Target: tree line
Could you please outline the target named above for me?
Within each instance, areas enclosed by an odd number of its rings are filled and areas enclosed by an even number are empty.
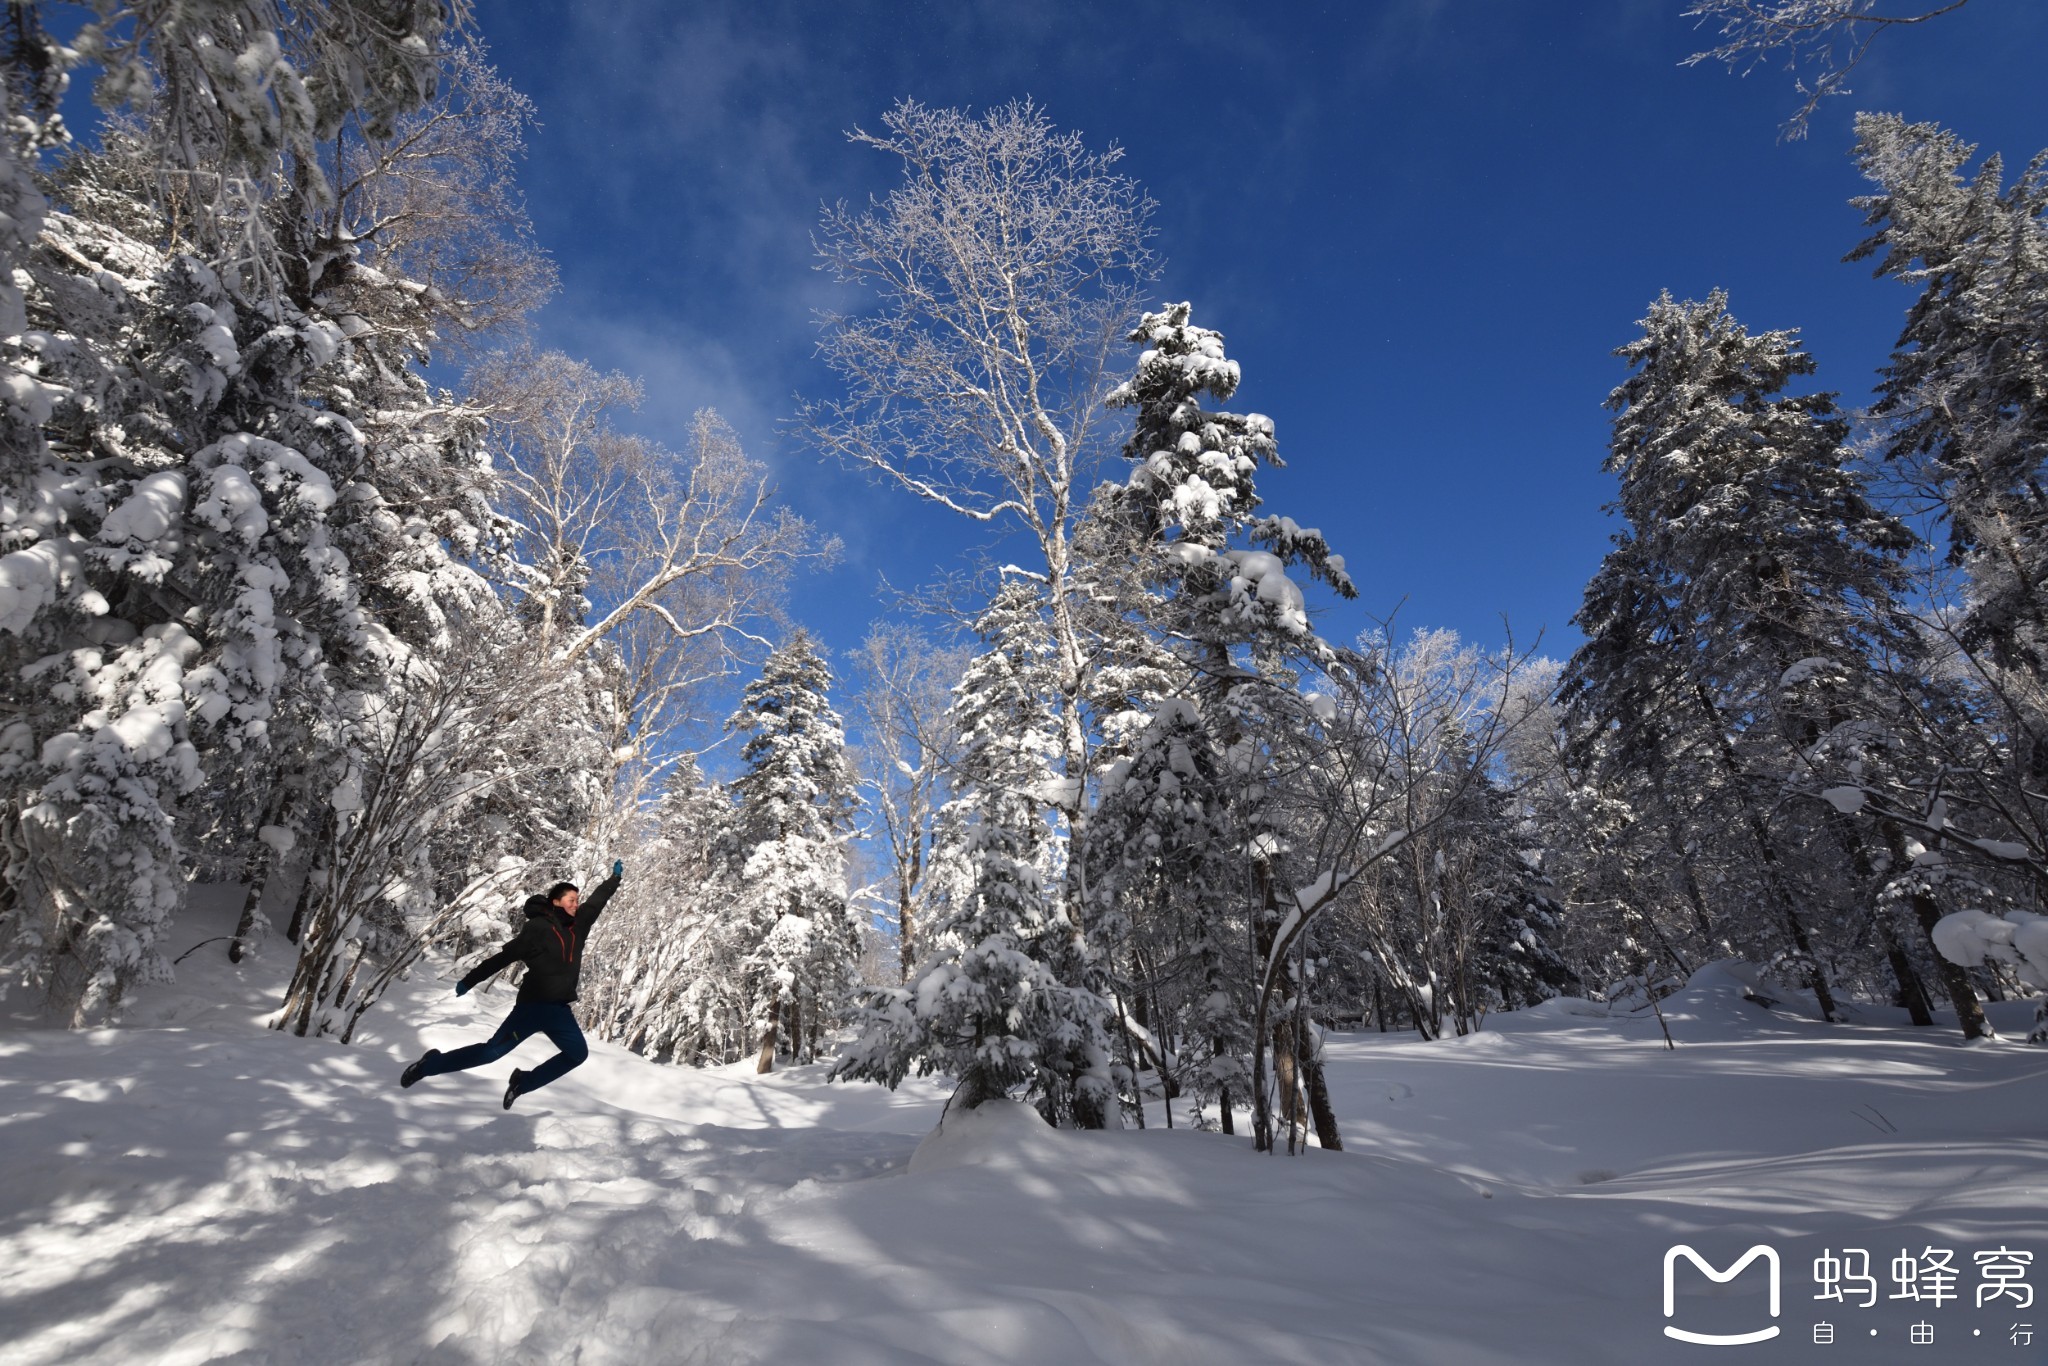
[[[1021,1093],[1059,1123],[1174,1122],[1232,1127],[1245,1106],[1260,1144],[1342,1141],[1322,1089],[1319,1030],[1331,1022],[1464,1034],[1489,1014],[1569,992],[1645,1011],[1703,963],[1737,957],[1757,968],[1757,999],[1803,992],[1829,1021],[1889,1001],[1924,1025],[1944,1006],[1972,1038],[1987,1031],[1981,1003],[2048,986],[2035,939],[2048,844],[2041,762],[2043,195],[2040,162],[2015,184],[1946,129],[1873,114],[1857,124],[1867,237],[1849,253],[1910,290],[1906,319],[1871,412],[1852,423],[1792,331],[1750,332],[1724,297],[1652,300],[1609,400],[1617,533],[1575,619],[1585,643],[1563,662],[1388,625],[1344,646],[1318,636],[1306,593],[1357,590],[1321,533],[1261,508],[1255,475],[1280,462],[1273,421],[1229,408],[1240,370],[1185,302],[1146,312],[1150,201],[1114,164],[1025,103],[974,114],[904,103],[855,141],[895,157],[902,180],[864,209],[830,208],[820,227],[822,257],[872,307],[824,320],[825,353],[843,390],[802,415],[813,444],[956,516],[1019,535],[1034,551],[936,605],[971,624],[959,660],[905,626],[879,630],[856,660],[861,776],[881,855],[870,905],[890,929],[900,983],[854,988],[805,1017],[851,1020],[834,1074],[886,1083],[927,1071],[957,1080],[956,1104]],[[658,993],[620,1007],[625,1018],[663,1010]]]
[[[1763,996],[1800,991],[1831,1021],[1880,1000],[1984,1034],[1983,1002],[2048,987],[2039,905],[2048,865],[2042,458],[2048,447],[2048,162],[2013,179],[1946,129],[1873,114],[1857,123],[1867,236],[1850,254],[1907,289],[1905,321],[1870,413],[1851,419],[1792,331],[1750,332],[1724,297],[1651,300],[1609,400],[1617,533],[1575,620],[1586,642],[1564,662],[1388,623],[1341,644],[1317,629],[1316,602],[1359,595],[1337,546],[1261,500],[1257,476],[1282,462],[1275,421],[1232,407],[1242,372],[1189,302],[1157,302],[1151,200],[1119,162],[1024,101],[975,112],[901,103],[852,139],[895,170],[887,192],[822,213],[820,262],[859,304],[819,320],[830,391],[796,416],[810,447],[1002,540],[1011,560],[933,587],[839,664],[788,618],[791,576],[835,547],[788,511],[715,413],[671,450],[625,430],[637,384],[523,342],[519,324],[554,284],[515,184],[529,106],[495,74],[465,5],[187,3],[102,6],[59,43],[30,4],[9,9],[0,446],[0,958],[13,981],[76,1026],[111,1019],[134,987],[172,971],[163,932],[195,876],[247,889],[227,954],[280,938],[295,961],[277,1027],[342,1037],[424,953],[472,954],[502,934],[514,887],[622,855],[635,881],[592,944],[582,1014],[600,1035],[677,1064],[827,1060],[844,1080],[946,1075],[961,1106],[1022,1096],[1059,1124],[1251,1125],[1259,1147],[1342,1146],[1322,1072],[1325,1027],[1467,1034],[1489,1014],[1569,994],[1644,1009],[1707,961],[1747,959]],[[688,738],[741,675],[736,776],[709,778]],[[105,114],[88,146],[62,126],[63,82],[91,70]]]

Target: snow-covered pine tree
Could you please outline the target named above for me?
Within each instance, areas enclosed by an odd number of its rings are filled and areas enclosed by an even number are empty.
[[[1179,652],[1171,632],[1160,629],[1171,613],[1144,530],[1127,517],[1119,485],[1100,484],[1074,534],[1077,586],[1076,620],[1089,646],[1091,665],[1086,682],[1086,701],[1094,736],[1089,760],[1097,776],[1129,757],[1163,701],[1192,696],[1196,675]]]
[[[816,1040],[838,1021],[848,1002],[859,948],[847,908],[846,847],[857,799],[841,719],[829,702],[830,670],[807,634],[800,630],[766,659],[760,677],[748,685],[728,728],[748,735],[741,753],[747,768],[732,784],[738,807],[736,818],[738,895],[731,909],[747,945],[744,963],[758,1045],[758,1071],[770,1072],[779,1051],[798,1062],[814,1053]]]
[[[893,1088],[908,1074],[944,1073],[959,1079],[953,1102],[970,1109],[1020,1089],[1050,1120],[1100,1128],[1112,1101],[1104,1000],[1082,983],[1094,970],[1076,927],[1053,891],[1060,877],[1051,819],[1059,746],[1054,700],[1055,674],[1043,626],[1044,596],[1027,582],[1006,583],[975,625],[984,646],[956,688],[952,716],[962,746],[950,801],[940,813],[933,879],[938,896],[919,974],[908,986],[871,992],[857,1017],[858,1033],[834,1069],[834,1078],[869,1079]]]
[[[1260,467],[1281,464],[1270,418],[1203,408],[1204,395],[1227,403],[1239,387],[1240,368],[1225,355],[1221,333],[1191,324],[1192,305],[1183,302],[1144,316],[1128,339],[1143,346],[1133,377],[1110,393],[1109,405],[1133,410],[1133,431],[1124,452],[1135,463],[1125,482],[1102,495],[1153,588],[1153,629],[1175,646],[1192,678],[1193,713],[1208,730],[1210,751],[1231,756],[1236,785],[1218,825],[1250,875],[1211,883],[1213,935],[1225,934],[1228,899],[1239,888],[1255,885],[1254,956],[1263,964],[1280,923],[1270,841],[1260,838],[1260,745],[1251,737],[1254,719],[1273,715],[1255,696],[1291,672],[1287,660],[1326,660],[1328,652],[1311,627],[1304,593],[1288,572],[1298,568],[1346,598],[1356,594],[1341,557],[1331,552],[1321,533],[1284,516],[1263,515],[1255,481]],[[1260,988],[1249,981],[1236,1011],[1250,1016]],[[1296,1027],[1282,1012],[1270,1025],[1283,1033]],[[1204,1013],[1216,1022],[1222,1017],[1205,995]],[[1218,1039],[1235,1033],[1211,1023]]]
[[[1856,200],[1873,232],[1849,254],[1852,260],[1876,258],[1876,272],[1920,291],[1882,376],[1876,415],[1887,420],[1883,453],[1894,462],[1925,461],[1948,518],[1952,559],[1966,568],[1972,583],[1963,631],[1966,643],[1981,647],[2000,664],[2048,680],[2048,494],[2042,474],[2048,455],[2048,336],[2041,323],[2048,306],[2048,153],[2041,154],[2010,186],[2003,184],[2003,160],[1994,154],[1965,176],[1976,148],[1941,127],[1884,114],[1858,115],[1856,162],[1880,192]],[[2040,740],[2039,769],[2048,773],[2048,744]]]
[[[1724,888],[1750,887],[1769,919],[1730,926],[1754,950],[1774,942],[1791,974],[1812,986],[1827,1017],[1835,1015],[1826,964],[1786,850],[1809,844],[1772,827],[1778,792],[1823,732],[1819,719],[1788,703],[1794,666],[1832,672],[1872,695],[1872,659],[1881,647],[1903,648],[1905,628],[1889,607],[1902,584],[1901,557],[1914,541],[1908,530],[1870,501],[1846,450],[1847,425],[1829,394],[1789,395],[1786,386],[1815,368],[1790,331],[1751,334],[1728,314],[1724,293],[1701,302],[1653,301],[1641,338],[1618,350],[1634,372],[1607,400],[1616,415],[1607,467],[1621,482],[1614,508],[1626,522],[1576,618],[1588,640],[1571,662],[1565,691],[1590,732],[1613,731],[1612,756],[1646,776],[1673,809],[1688,793],[1696,807],[1681,843],[1717,844],[1734,831],[1741,852],[1724,847]]]
[[[1356,594],[1341,557],[1333,554],[1320,533],[1283,516],[1259,516],[1258,467],[1280,465],[1272,421],[1264,415],[1205,410],[1202,395],[1228,402],[1240,382],[1240,368],[1224,354],[1222,334],[1191,324],[1191,305],[1184,302],[1145,316],[1128,340],[1143,345],[1134,376],[1109,394],[1109,406],[1133,409],[1134,427],[1124,452],[1135,464],[1116,499],[1175,590],[1172,598],[1189,634],[1208,654],[1213,688],[1230,670],[1214,653],[1269,636],[1312,650],[1315,639],[1303,594],[1285,571],[1298,566],[1345,598]]]
[[[1881,192],[1857,201],[1873,230],[1850,259],[1877,257],[1877,272],[1920,290],[1881,379],[1882,453],[1911,486],[1937,494],[1949,525],[1948,561],[1963,581],[1932,596],[1955,599],[1953,609],[1931,616],[1926,634],[1945,656],[1922,668],[1924,687],[1900,689],[1899,715],[1916,742],[1882,758],[1892,790],[1854,780],[1872,798],[1861,817],[1875,820],[1896,857],[1920,863],[1914,881],[1928,884],[1927,863],[1961,857],[1979,880],[2026,886],[2034,897],[2048,876],[2048,680],[2048,478],[2048,340],[2040,321],[2048,310],[2048,152],[2041,155],[2008,187],[1996,155],[1965,176],[1975,149],[1941,128],[1880,114],[1858,118],[1857,161]],[[1951,960],[1936,961],[1971,1034],[1982,1026],[1974,995]],[[1923,927],[1936,919],[1931,887],[1911,899]],[[1951,810],[1966,814],[1952,823],[1927,818]]]
[[[1090,835],[1090,891],[1101,906],[1097,938],[1120,957],[1124,967],[1114,987],[1120,1033],[1130,1040],[1133,1066],[1158,1075],[1169,1123],[1173,1098],[1191,1085],[1197,1109],[1214,1104],[1224,1132],[1234,1132],[1232,1107],[1247,1096],[1251,1030],[1246,1007],[1247,987],[1255,979],[1243,909],[1247,903],[1246,868],[1228,827],[1231,786],[1213,737],[1189,698],[1167,698],[1156,703],[1150,720],[1104,777]]]

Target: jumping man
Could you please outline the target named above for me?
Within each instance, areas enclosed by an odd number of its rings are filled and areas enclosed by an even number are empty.
[[[401,1073],[401,1086],[410,1088],[423,1077],[480,1067],[505,1055],[531,1034],[543,1033],[560,1051],[532,1071],[513,1070],[504,1094],[503,1107],[509,1110],[519,1095],[542,1088],[585,1061],[589,1050],[569,1004],[576,999],[583,949],[593,923],[621,884],[623,863],[615,861],[610,875],[584,903],[575,884],[564,881],[525,901],[525,927],[503,949],[476,965],[454,988],[458,997],[516,961],[528,965],[513,1008],[490,1039],[445,1054],[433,1048]]]

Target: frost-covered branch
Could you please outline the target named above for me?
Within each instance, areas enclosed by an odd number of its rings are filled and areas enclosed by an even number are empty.
[[[1831,95],[1849,93],[1847,81],[1879,35],[1891,29],[1922,24],[1963,7],[1969,0],[1954,0],[1913,11],[1879,13],[1886,0],[1691,0],[1683,14],[1704,24],[1718,23],[1721,43],[1687,57],[1686,66],[1713,60],[1744,71],[1781,53],[1789,71],[1811,66],[1812,76],[1799,76],[1794,83],[1805,100],[1782,129],[1786,139],[1803,139],[1819,102]]]

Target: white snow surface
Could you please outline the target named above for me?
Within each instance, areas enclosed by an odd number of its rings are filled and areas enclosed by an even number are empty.
[[[1570,999],[1502,1017],[1465,1040],[1330,1034],[1330,1080],[1348,1151],[1259,1157],[1245,1139],[1164,1127],[1156,1098],[1144,1132],[1062,1133],[1014,1104],[954,1115],[936,1135],[942,1088],[827,1084],[814,1066],[772,1074],[659,1066],[598,1042],[586,1066],[506,1113],[497,1102],[506,1072],[546,1055],[538,1040],[492,1067],[398,1088],[397,1071],[420,1051],[481,1038],[511,1004],[504,988],[459,999],[429,972],[395,989],[352,1047],[264,1031],[289,947],[278,937],[238,969],[204,946],[119,1029],[72,1034],[11,1020],[0,1041],[0,1362],[863,1363],[1635,1363],[1691,1360],[1703,1351],[1662,1337],[1661,1257],[1681,1241],[1722,1267],[1759,1241],[1783,1255],[1785,1333],[1742,1361],[1814,1360],[1811,1323],[1834,1321],[1857,1362],[2036,1360],[2005,1342],[2007,1323],[2040,1315],[1970,1305],[1970,1252],[2002,1245],[2048,1254],[2048,1141],[2037,1118],[2048,1054],[2009,1041],[1963,1047],[1951,1021],[1916,1031],[1899,1011],[1863,1006],[1849,1025],[1822,1026],[1795,997],[1774,1008],[1744,998],[1754,981],[1738,968],[1709,966],[1662,1006],[1679,1049],[1667,1052],[1655,1018]],[[1869,1247],[1878,1276],[1898,1248],[1955,1247],[1965,1301],[1943,1307],[1815,1305],[1810,1267],[1824,1247]],[[232,928],[238,889],[212,888],[173,929],[172,953]],[[1678,1301],[1686,1316],[1761,1311],[1731,1286],[1694,1278]],[[1933,1320],[1946,1352],[1907,1346],[1908,1323]],[[1990,1006],[1997,1024],[2022,1031],[2029,1001]]]

